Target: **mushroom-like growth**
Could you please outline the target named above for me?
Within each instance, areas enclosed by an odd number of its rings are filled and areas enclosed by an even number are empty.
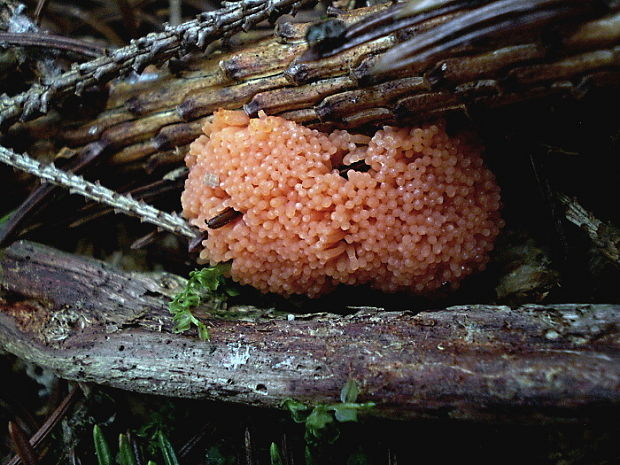
[[[279,117],[266,116],[250,119],[244,113],[220,110],[204,129],[205,134],[191,145],[186,161],[190,171],[182,197],[184,214],[197,228],[206,229],[206,223],[223,212],[232,221],[217,229],[210,229],[200,259],[213,263],[232,260],[231,276],[238,282],[251,285],[261,290],[287,295],[295,293],[317,296],[340,284],[368,284],[382,290],[430,293],[446,283],[455,288],[465,276],[485,267],[490,251],[503,223],[499,216],[500,194],[493,174],[483,166],[479,147],[467,136],[449,137],[441,124],[410,128],[385,127],[373,136],[353,135],[339,129],[327,135]]]

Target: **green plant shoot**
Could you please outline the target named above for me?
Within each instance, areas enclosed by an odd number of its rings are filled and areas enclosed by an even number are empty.
[[[136,458],[132,449],[128,436],[124,434],[119,434],[119,451],[117,457],[117,463],[120,465],[137,465]]]
[[[283,402],[283,406],[288,409],[296,423],[303,423],[305,426],[305,434],[306,444],[315,445],[320,442],[325,441],[332,443],[338,439],[339,433],[336,423],[353,422],[358,421],[358,412],[375,406],[375,402],[359,403],[356,402],[359,391],[357,384],[354,380],[348,380],[342,389],[340,395],[341,403],[327,404],[319,404],[313,407],[292,399],[287,399]]]
[[[96,458],[97,456],[98,465],[113,465],[112,454],[108,443],[103,434],[101,428],[96,423],[93,428],[93,436]]]
[[[270,446],[270,459],[271,465],[283,465],[283,461],[279,448],[276,443],[272,442]]]
[[[207,299],[215,309],[223,306],[229,296],[238,295],[238,291],[228,285],[224,274],[230,270],[230,264],[219,264],[190,272],[185,289],[178,293],[168,305],[169,310],[173,316],[173,320],[175,324],[174,332],[181,333],[190,329],[192,325],[196,327],[200,340],[209,340],[209,335],[206,325],[193,315],[192,310]]]
[[[159,430],[158,435],[158,442],[161,453],[163,457],[163,461],[165,465],[179,465],[179,463],[175,452],[170,442],[163,432]]]

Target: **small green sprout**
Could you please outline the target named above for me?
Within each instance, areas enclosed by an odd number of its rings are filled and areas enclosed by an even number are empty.
[[[270,446],[270,459],[271,465],[283,465],[283,460],[279,448],[276,443],[272,442]]]
[[[112,454],[109,445],[103,434],[101,429],[98,425],[94,425],[93,430],[93,436],[96,458],[97,456],[98,465],[113,465]]]
[[[95,449],[98,465],[114,465],[115,462],[119,465],[136,465],[138,460],[131,446],[128,435],[122,434],[119,435],[119,449],[116,458],[116,462],[113,461],[110,447],[99,425],[93,426],[93,436]],[[160,430],[156,432],[158,449],[163,458],[164,465],[180,465],[177,456],[169,440],[163,432]],[[149,460],[147,465],[156,465],[154,461]]]
[[[136,457],[130,443],[128,435],[120,434],[119,437],[119,451],[117,457],[117,463],[120,465],[137,465]]]
[[[175,452],[170,442],[161,430],[158,433],[158,441],[160,450],[162,454],[163,458],[164,465],[180,465]]]
[[[375,402],[359,403],[356,402],[359,393],[359,389],[355,380],[348,380],[340,392],[340,403],[330,404],[319,404],[313,407],[292,399],[287,399],[283,402],[283,406],[287,408],[291,414],[293,419],[297,423],[305,423],[305,438],[307,444],[314,445],[322,441],[333,443],[338,439],[339,433],[336,422],[341,423],[358,421],[358,411],[370,409],[375,406]]]
[[[200,340],[209,340],[209,335],[206,325],[193,315],[192,310],[203,302],[209,300],[213,308],[219,308],[224,305],[228,297],[238,295],[238,291],[230,287],[224,275],[230,271],[230,264],[220,264],[193,271],[191,271],[185,289],[176,295],[167,307],[173,316],[173,320],[175,324],[174,332],[181,333],[190,329],[192,325],[196,326]]]

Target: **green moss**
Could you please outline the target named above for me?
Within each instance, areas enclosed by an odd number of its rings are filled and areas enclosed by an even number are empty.
[[[191,272],[185,288],[169,303],[168,307],[173,316],[173,320],[175,324],[174,331],[179,334],[186,331],[195,325],[197,329],[200,340],[209,340],[209,335],[206,325],[193,314],[192,310],[202,303],[208,301],[212,310],[216,310],[222,308],[230,296],[238,295],[238,291],[229,284],[223,274],[230,272],[230,264],[218,264],[218,265],[197,270]]]

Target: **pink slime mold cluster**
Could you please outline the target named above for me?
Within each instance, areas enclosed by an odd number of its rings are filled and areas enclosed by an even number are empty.
[[[327,135],[279,117],[266,116],[250,119],[243,112],[219,110],[204,128],[205,134],[192,143],[186,159],[190,171],[182,197],[184,216],[198,228],[206,230],[206,221],[230,207],[243,215],[221,228],[209,230],[199,259],[212,264],[232,260],[231,276],[237,282],[250,285],[262,291],[287,295],[294,294],[321,295],[341,283],[352,285],[365,284],[387,292],[404,291],[426,295],[446,284],[456,289],[461,280],[475,271],[484,269],[495,239],[503,225],[500,215],[500,190],[493,175],[483,164],[480,147],[467,136],[449,136],[442,125],[430,124],[415,128],[385,127],[370,137],[337,130]],[[362,162],[371,167],[365,172],[345,169],[347,165]]]

